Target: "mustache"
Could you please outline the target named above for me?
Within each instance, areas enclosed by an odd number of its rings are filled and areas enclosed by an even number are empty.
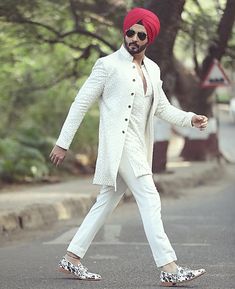
[[[138,48],[139,48],[139,46],[136,42],[133,42],[129,43],[129,46],[134,45]]]

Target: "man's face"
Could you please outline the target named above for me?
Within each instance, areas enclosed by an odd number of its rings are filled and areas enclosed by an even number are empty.
[[[129,36],[125,34],[124,39],[124,43],[126,48],[131,55],[137,54],[145,50],[148,44],[148,39],[146,30],[144,26],[139,24],[135,24],[130,28],[128,30],[130,36]]]

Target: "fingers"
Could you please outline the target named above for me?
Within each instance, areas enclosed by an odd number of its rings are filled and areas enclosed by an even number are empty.
[[[58,151],[58,150],[54,148],[50,154],[49,157],[51,161],[56,167],[60,165],[63,161],[65,157],[65,152],[61,150]]]
[[[63,161],[64,157],[62,156],[57,155],[55,154],[51,154],[50,157],[51,161],[55,166],[59,166]]]
[[[56,154],[55,156],[53,152],[51,152],[49,156],[50,159],[53,164],[54,162],[54,158],[55,160]]]
[[[207,126],[208,122],[208,118],[204,116],[203,115],[202,121],[200,125],[200,129],[204,130]]]
[[[195,120],[194,118],[194,123],[195,127],[199,128],[201,130],[205,130],[207,126],[208,122],[208,118],[206,116],[202,115],[196,115]]]
[[[197,121],[199,121],[201,123],[207,123],[208,119],[206,116],[202,115],[198,115],[197,117]]]
[[[201,116],[202,121],[207,123],[208,122],[208,118],[205,116]]]
[[[58,166],[63,162],[64,158],[64,157],[59,156],[58,158],[57,156],[57,160],[55,164],[57,168],[57,166]]]

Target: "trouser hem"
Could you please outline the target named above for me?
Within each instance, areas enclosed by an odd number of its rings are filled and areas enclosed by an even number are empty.
[[[76,248],[70,245],[69,245],[67,249],[67,251],[68,251],[76,255],[81,258],[83,258],[86,252],[85,250],[81,248],[76,246]]]
[[[157,267],[160,267],[165,266],[165,265],[175,261],[177,261],[177,260],[176,256],[175,256],[169,255],[171,256],[166,256],[163,258],[156,260],[155,260]]]

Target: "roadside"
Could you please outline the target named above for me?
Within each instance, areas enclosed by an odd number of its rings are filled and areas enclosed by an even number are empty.
[[[93,176],[81,176],[77,178],[59,183],[36,186],[7,188],[0,193],[0,237],[8,236],[13,232],[41,228],[62,220],[67,220],[73,217],[79,216],[81,217],[85,215],[94,202],[101,186],[92,185]],[[226,180],[226,174],[234,166],[223,163],[219,165],[216,161],[200,162],[186,162],[181,160],[178,156],[183,144],[183,140],[179,137],[175,136],[170,143],[168,154],[168,169],[175,172],[171,174],[162,174],[154,175],[154,179],[157,187],[160,192],[162,197],[180,197],[182,191],[192,188],[202,186],[211,182],[217,181],[223,178]],[[230,137],[233,133],[235,128],[230,126],[227,113],[224,109],[221,110],[222,118],[220,135],[222,150],[227,152],[234,157],[234,153],[232,149],[234,146],[234,140]],[[132,197],[131,193],[127,192],[122,202],[129,201]]]
[[[66,220],[76,216],[84,216],[92,205],[99,191],[99,186],[92,185],[92,176],[87,177],[80,177],[75,180],[71,180],[61,183],[30,187],[22,189],[10,191],[2,191],[0,195],[0,235],[7,235],[13,231],[26,230],[39,228],[57,221]],[[212,180],[215,180],[225,172],[225,168],[219,165],[215,162],[196,162],[198,163],[183,162],[179,160],[169,162],[169,167],[174,170],[174,174],[166,174],[154,175],[154,179],[160,192],[163,197],[179,197],[180,189],[200,186]],[[122,202],[130,200],[132,196],[131,192],[127,192]]]

